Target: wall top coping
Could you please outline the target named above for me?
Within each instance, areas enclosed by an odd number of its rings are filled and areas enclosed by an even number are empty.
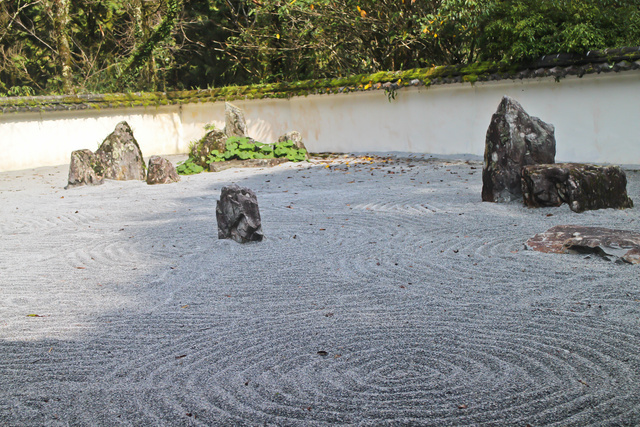
[[[23,112],[64,111],[155,106],[237,100],[241,99],[288,98],[316,94],[328,94],[383,90],[391,100],[397,91],[405,87],[463,83],[467,82],[530,79],[553,77],[558,81],[564,77],[636,70],[640,70],[640,47],[625,48],[589,51],[586,55],[570,54],[548,55],[530,63],[512,64],[504,62],[481,62],[468,65],[443,66],[351,76],[345,78],[323,79],[244,86],[231,86],[211,89],[164,92],[98,94],[22,97],[0,97],[0,113],[5,114]]]

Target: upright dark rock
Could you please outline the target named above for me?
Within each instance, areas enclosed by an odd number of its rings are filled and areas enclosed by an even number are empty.
[[[502,100],[496,112],[492,117],[486,136],[483,172],[482,200],[490,202],[506,202],[521,198],[521,168],[526,165],[555,163],[556,144],[553,125],[548,124],[536,117],[529,116],[517,101],[505,95]]]
[[[522,190],[524,203],[529,207],[558,206],[563,203],[567,203],[574,212],[607,208],[616,208],[620,209],[633,207],[633,203],[627,194],[626,186],[627,182],[625,173],[619,166],[599,166],[586,164],[565,163],[561,164],[524,166],[522,170]]]
[[[242,137],[246,136],[246,123],[243,111],[238,107],[230,103],[226,102],[225,105],[225,133],[228,137],[233,136],[237,136]]]
[[[247,188],[233,184],[222,188],[220,200],[217,202],[216,213],[219,239],[226,239],[230,238],[240,243],[244,243],[252,241],[261,241],[263,237],[261,226],[261,220],[256,196],[254,192]]]
[[[147,184],[164,184],[177,182],[181,179],[172,163],[168,160],[159,156],[152,156],[149,160],[147,175]]]
[[[194,161],[194,162],[204,168],[208,168],[207,160],[209,155],[214,149],[221,153],[225,151],[226,147],[225,147],[227,136],[222,130],[215,129],[206,133],[204,137],[191,147],[190,156]]]
[[[103,142],[95,154],[100,160],[104,168],[104,178],[118,180],[144,180],[146,176],[146,168],[140,148],[129,125],[123,121],[117,125],[115,129]]]
[[[89,149],[72,151],[68,179],[68,185],[64,188],[67,188],[84,185],[98,185],[103,183],[104,169],[99,158]]]

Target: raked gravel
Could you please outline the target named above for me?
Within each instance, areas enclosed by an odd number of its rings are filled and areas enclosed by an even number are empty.
[[[480,202],[482,161],[471,156],[459,159],[397,154],[389,160],[346,157],[260,169],[235,169],[186,177],[176,184],[149,186],[142,182],[107,182],[102,186],[65,189],[68,165],[0,174],[0,426],[116,425],[307,426],[342,425],[368,426],[557,425],[640,425],[640,266],[611,263],[595,256],[546,254],[524,250],[525,240],[556,225],[573,224],[640,231],[640,209],[601,210],[575,214],[568,207],[529,209],[519,203],[497,204]],[[246,245],[218,239],[214,209],[222,187],[234,182],[257,192],[266,240]],[[627,167],[629,196],[640,205],[640,171]]]

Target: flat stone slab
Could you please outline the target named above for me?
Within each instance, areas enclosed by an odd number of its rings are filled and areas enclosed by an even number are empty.
[[[596,227],[589,227],[570,225],[560,225],[551,228],[543,233],[538,234],[528,240],[525,245],[527,249],[545,253],[574,254],[583,254],[592,253],[613,261],[621,261],[633,264],[640,264],[640,233],[628,231]]]
[[[259,159],[237,160],[229,160],[221,162],[212,162],[209,166],[210,172],[219,172],[227,169],[234,168],[248,168],[271,167],[287,162],[289,160],[286,158],[272,158],[268,159]]]
[[[530,207],[559,206],[563,203],[567,203],[572,211],[579,213],[583,211],[610,208],[621,209],[633,207],[633,201],[628,197],[626,188],[627,184],[626,173],[618,166],[602,166],[574,163],[562,163],[558,164],[548,164],[530,165],[522,167],[522,191],[524,204]]]

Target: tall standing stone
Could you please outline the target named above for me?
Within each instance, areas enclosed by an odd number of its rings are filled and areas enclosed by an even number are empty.
[[[238,107],[226,101],[225,106],[225,132],[228,137],[235,136],[244,137],[246,134],[246,121],[244,116],[244,112]]]
[[[522,198],[521,183],[521,170],[524,165],[545,164],[555,163],[556,143],[554,133],[554,126],[546,123],[536,117],[529,116],[519,103],[508,96],[504,96],[496,112],[492,117],[491,122],[486,135],[483,172],[482,200],[490,202],[507,202]]]
[[[95,154],[100,160],[104,168],[104,178],[118,180],[144,180],[146,176],[146,168],[140,148],[128,123],[124,121],[118,124],[113,132],[107,136]]]
[[[244,243],[252,241],[261,241],[263,237],[261,226],[261,220],[256,196],[254,192],[247,188],[233,184],[222,188],[220,200],[217,202],[216,213],[219,239],[226,239],[230,238],[239,243]]]

